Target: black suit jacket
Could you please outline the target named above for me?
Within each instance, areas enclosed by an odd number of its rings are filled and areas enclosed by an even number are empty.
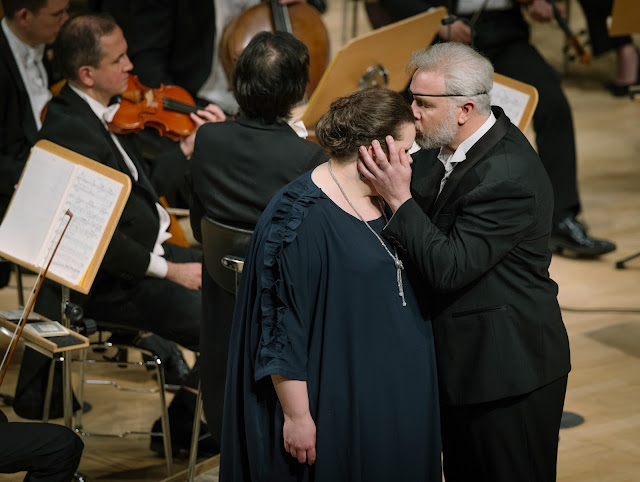
[[[37,139],[38,132],[29,98],[23,81],[3,30],[0,27],[0,173],[0,220],[3,215],[14,191],[14,186],[18,181],[31,148]],[[50,63],[46,55],[43,60],[50,81],[54,80]]]
[[[548,271],[551,255],[548,245],[553,207],[553,197],[550,182],[539,158],[526,139],[499,108],[493,108],[498,122],[468,151],[466,159],[454,169],[441,194],[435,199],[443,170],[435,150],[425,151],[415,157],[412,185],[413,198],[401,206],[384,229],[384,235],[415,262],[431,290],[425,293],[432,318],[441,393],[444,402],[455,405],[484,402],[527,393],[567,374],[570,368],[568,339],[557,301],[557,285],[550,279]]]
[[[110,13],[122,28],[129,47],[128,54],[134,66],[133,73],[137,74],[144,84],[155,87],[162,83],[169,85],[178,85],[188,90],[194,97],[211,72],[216,29],[214,4],[212,0],[92,0],[92,8]]]
[[[205,214],[217,220],[231,225],[253,229],[259,217],[273,195],[283,186],[327,159],[327,155],[319,146],[301,138],[284,122],[269,125],[257,120],[248,119],[240,115],[237,121],[203,125],[197,133],[195,146],[189,178],[193,194],[191,209],[191,223],[196,239],[200,239],[200,220]]]
[[[132,190],[105,256],[98,274],[99,278],[110,277],[130,282],[144,277],[159,232],[159,220],[156,205],[157,195],[140,162],[140,156],[131,135],[118,136],[123,148],[136,165],[138,172],[138,181],[132,180]],[[59,95],[50,102],[46,118],[39,136],[131,176],[129,169],[107,130],[85,101],[66,84]]]

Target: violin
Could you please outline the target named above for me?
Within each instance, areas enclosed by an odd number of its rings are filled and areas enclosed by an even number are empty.
[[[161,84],[159,88],[150,88],[142,84],[136,75],[129,74],[127,91],[123,94],[121,104],[112,121],[108,124],[110,130],[117,134],[137,133],[146,127],[153,127],[162,135],[177,141],[195,131],[195,125],[188,114],[199,110],[192,96],[183,88],[178,86]]]
[[[230,21],[225,28],[220,39],[220,59],[230,85],[232,85],[232,73],[237,58],[255,35],[262,31],[285,31],[291,33],[308,48],[310,57],[309,74],[310,80],[305,93],[309,98],[317,86],[329,62],[329,37],[320,13],[313,7],[306,3],[297,3],[289,5],[282,5],[276,0],[272,0],[251,7]]]
[[[566,37],[568,45],[576,52],[579,57],[581,63],[586,65],[591,63],[591,55],[586,50],[576,35],[571,30],[566,19],[562,15],[558,8],[554,0],[546,0],[552,7],[555,20],[563,31]],[[519,3],[526,4],[531,3],[533,0],[518,0]]]

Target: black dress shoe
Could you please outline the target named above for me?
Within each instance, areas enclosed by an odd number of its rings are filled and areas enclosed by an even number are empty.
[[[595,257],[612,251],[616,249],[616,245],[608,241],[592,238],[587,235],[585,228],[582,224],[573,217],[567,217],[562,220],[553,227],[550,242],[550,247],[552,251],[560,254],[564,251],[568,251],[579,257]]]
[[[174,457],[179,456],[181,452],[189,452],[191,447],[192,430],[192,426],[182,424],[178,425],[170,423],[172,453]],[[198,445],[198,457],[205,458],[213,457],[219,453],[219,444],[207,430],[206,424],[201,423],[199,440]],[[159,455],[164,457],[164,450],[163,437],[159,435],[151,435],[150,449]],[[162,433],[161,419],[157,419],[152,428],[152,432]]]

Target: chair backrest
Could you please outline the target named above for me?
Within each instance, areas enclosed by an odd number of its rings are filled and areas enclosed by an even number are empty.
[[[208,273],[217,284],[230,293],[236,294],[237,273],[241,271],[241,263],[244,259],[245,253],[252,234],[251,230],[235,227],[221,223],[210,218],[203,217],[201,221],[202,242],[203,246],[204,264]]]

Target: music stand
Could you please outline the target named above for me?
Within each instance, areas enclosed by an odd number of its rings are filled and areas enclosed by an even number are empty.
[[[328,110],[332,101],[364,88],[377,86],[384,87],[397,91],[403,91],[408,84],[411,73],[406,71],[406,65],[413,51],[423,49],[432,43],[441,25],[441,21],[447,14],[447,9],[440,7],[381,28],[351,40],[337,52],[312,95],[302,115],[301,119],[308,128],[314,127],[320,117]]]

